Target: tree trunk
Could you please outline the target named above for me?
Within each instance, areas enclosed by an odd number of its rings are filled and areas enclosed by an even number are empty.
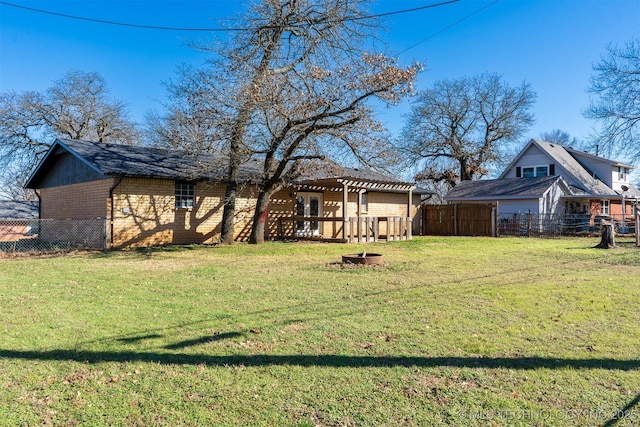
[[[252,228],[249,241],[250,244],[260,244],[264,243],[265,227],[268,214],[268,205],[271,194],[272,193],[261,190],[258,196],[257,202],[252,225]]]
[[[613,224],[612,222],[603,222],[601,226],[601,239],[600,243],[595,247],[597,248],[606,249],[610,249],[615,247],[615,234]]]
[[[222,222],[221,241],[222,244],[230,245],[234,243],[234,230],[235,206],[237,191],[237,180],[229,180],[226,185],[225,194],[223,214]]]
[[[467,159],[461,159],[459,160],[460,168],[460,181],[466,181],[473,180],[473,172],[470,170],[469,165]]]

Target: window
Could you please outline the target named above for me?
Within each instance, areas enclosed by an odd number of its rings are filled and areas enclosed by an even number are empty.
[[[521,171],[522,171],[522,178],[544,177],[550,175],[549,165],[545,165],[543,166],[538,166],[522,167]]]
[[[182,182],[175,182],[175,208],[194,208],[195,192],[195,184],[186,183]]]
[[[604,215],[610,215],[610,204],[609,200],[602,200],[601,203],[601,214]]]
[[[619,178],[618,176],[619,181],[626,181],[626,176],[629,172],[629,170],[628,168],[618,167]]]
[[[549,176],[549,170],[548,166],[537,166],[536,169],[536,177],[540,177]]]
[[[368,212],[368,193],[366,192],[364,192],[360,194],[360,213],[364,213]]]
[[[322,217],[322,194],[318,193],[297,193],[295,211],[297,216],[304,217]],[[300,220],[296,222],[296,235],[306,237],[321,235],[321,226],[319,221],[308,221]]]

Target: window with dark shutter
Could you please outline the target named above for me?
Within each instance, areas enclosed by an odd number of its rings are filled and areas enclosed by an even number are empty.
[[[553,164],[549,164],[549,174],[550,176],[554,176],[555,174],[555,165]]]
[[[516,177],[519,178],[522,176],[521,169],[521,167],[516,167]]]

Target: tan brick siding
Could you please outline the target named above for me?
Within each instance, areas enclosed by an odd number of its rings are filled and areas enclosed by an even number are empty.
[[[132,178],[126,178],[114,189],[113,242],[115,247],[130,246],[143,246],[169,244],[214,243],[219,241],[221,233],[221,224],[224,207],[223,202],[225,189],[224,185],[198,182],[195,188],[195,203],[193,208],[175,208],[175,180]],[[234,228],[234,239],[244,241],[249,238],[256,199],[256,187],[249,186],[241,189],[236,201],[236,212]]]
[[[224,184],[196,183],[195,207],[187,209],[175,209],[175,181],[166,179],[124,178],[113,190],[113,210],[110,206],[109,188],[116,182],[112,179],[41,189],[43,218],[75,218],[108,217],[113,213],[112,226],[108,225],[108,239],[113,247],[161,245],[168,244],[214,243],[219,241],[223,211]],[[283,189],[272,196],[269,206],[265,238],[270,239],[294,235],[294,225],[292,221],[280,222],[280,218],[289,218],[295,214],[294,189]],[[235,240],[246,241],[250,235],[257,194],[257,187],[248,186],[241,189],[236,202],[236,213],[234,234]],[[408,194],[368,192],[368,211],[362,216],[406,216]],[[323,193],[323,206],[322,215],[327,218],[342,218],[342,191],[328,191]],[[330,221],[322,223],[322,236],[329,239],[342,238],[343,223]],[[348,216],[357,216],[357,193],[348,193]],[[381,234],[387,233],[382,222]],[[417,209],[413,205],[412,214]]]
[[[292,221],[279,221],[283,218],[289,218],[295,214],[295,203],[292,189],[284,189],[277,192],[271,197],[268,212],[267,223],[265,227],[267,239],[276,239],[281,236],[286,237],[291,237],[294,233],[294,226]]]
[[[41,217],[47,219],[83,219],[100,217],[105,218],[108,214],[108,201],[109,189],[115,180],[106,178],[105,180],[100,180],[55,187],[45,188],[39,190],[41,203]]]

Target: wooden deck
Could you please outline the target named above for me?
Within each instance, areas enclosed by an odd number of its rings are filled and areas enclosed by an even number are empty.
[[[278,234],[278,239],[286,239],[290,238],[316,240],[332,241],[350,243],[368,243],[372,242],[408,240],[412,239],[412,219],[408,217],[391,216],[379,217],[362,216],[358,217],[315,217],[293,216],[279,219]],[[318,228],[317,233],[297,232],[295,225],[302,222],[309,223],[311,231]],[[316,224],[325,224],[331,222],[333,233],[323,232],[325,227],[320,226],[316,227]]]

